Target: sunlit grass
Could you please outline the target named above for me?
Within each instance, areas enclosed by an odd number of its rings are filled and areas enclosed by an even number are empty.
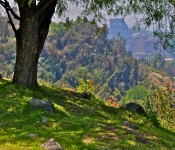
[[[123,109],[117,109],[109,106],[102,101],[93,98],[91,99],[84,99],[80,97],[75,93],[74,93],[60,89],[51,88],[42,86],[36,89],[28,88],[21,86],[14,85],[9,81],[5,80],[0,82],[0,150],[38,150],[42,149],[41,144],[53,137],[65,150],[90,150],[101,149],[99,150],[108,149],[112,150],[115,149],[163,149],[173,149],[175,146],[175,134],[166,130],[153,126],[153,123],[149,121],[146,117],[140,116],[138,114],[127,111]],[[56,110],[54,114],[49,114],[40,110],[34,110],[30,109],[28,103],[32,98],[38,98],[44,100],[50,100],[54,103]],[[131,130],[123,126],[123,122],[127,120],[135,124],[140,130]],[[134,141],[136,136],[142,136],[149,144]],[[47,118],[47,122],[45,125],[40,121],[43,116]],[[39,136],[33,137],[27,137],[28,134],[36,134]]]

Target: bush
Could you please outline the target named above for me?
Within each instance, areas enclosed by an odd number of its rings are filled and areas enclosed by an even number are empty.
[[[126,94],[124,98],[125,98],[126,102],[134,102],[138,100],[145,100],[149,94],[149,90],[148,90],[143,86],[136,86],[132,88],[126,92]]]
[[[77,87],[77,91],[80,93],[86,92],[87,93],[95,94],[95,86],[93,80],[89,79],[90,80],[86,80],[82,78],[80,78],[79,81],[79,86]]]
[[[175,125],[174,127],[175,121],[175,108],[173,108],[173,102],[172,97],[173,99],[174,92],[172,88],[170,88],[170,83],[167,83],[167,87],[163,89],[164,88],[160,89],[159,89],[155,92],[153,96],[154,96],[155,108],[156,116],[157,116],[159,121],[162,126],[168,129],[175,131]]]
[[[165,128],[172,131],[175,131],[175,125],[174,127],[175,121],[175,108],[173,108],[173,96],[175,91],[170,87],[170,83],[167,83],[167,84],[166,88],[160,88],[153,91],[152,90],[148,90],[144,87],[142,86],[138,86],[134,87],[127,91],[123,101],[124,101],[125,99],[126,103],[131,102],[136,102],[141,105],[144,109],[149,119],[156,125],[160,125]]]

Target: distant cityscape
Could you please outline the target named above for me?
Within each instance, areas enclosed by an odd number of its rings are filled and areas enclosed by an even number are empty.
[[[129,28],[124,19],[125,18],[116,18],[114,19],[110,19],[109,22],[108,38],[110,39],[113,38],[121,37],[125,40],[126,44],[126,49],[129,51],[131,51],[134,57],[139,59],[140,58],[148,58],[148,59],[156,53],[161,53],[166,56],[166,59],[169,59],[173,57],[173,53],[169,53],[162,48],[160,43],[158,41],[154,36],[152,32],[145,30],[143,30],[143,29],[137,32],[135,31],[131,28]]]

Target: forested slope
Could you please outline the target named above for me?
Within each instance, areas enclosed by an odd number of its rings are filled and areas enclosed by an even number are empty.
[[[125,42],[119,35],[117,39],[107,39],[107,24],[100,27],[94,21],[90,21],[86,18],[76,17],[78,18],[74,21],[67,19],[66,18],[66,22],[54,23],[51,24],[49,34],[44,47],[43,51],[39,60],[38,71],[38,78],[51,83],[58,87],[66,86],[76,88],[79,84],[80,80],[85,80],[83,81],[91,80],[96,87],[95,93],[99,95],[104,98],[108,99],[112,94],[116,99],[121,99],[121,96],[123,96],[127,90],[134,86],[138,84],[146,84],[143,82],[145,79],[149,82],[153,82],[150,80],[148,81],[149,72],[154,72],[155,70],[148,67],[141,62],[133,58],[131,52],[127,52],[125,48]],[[0,57],[1,60],[0,65],[0,72],[4,77],[11,78],[13,74],[13,71],[15,59],[15,41],[14,36],[11,30],[7,25],[7,21],[6,18],[1,16],[1,20],[0,25],[2,26],[1,30]],[[148,68],[146,72],[144,68]]]

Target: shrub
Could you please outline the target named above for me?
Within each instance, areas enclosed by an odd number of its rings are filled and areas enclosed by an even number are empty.
[[[79,81],[79,86],[77,88],[77,92],[81,93],[84,92],[88,93],[95,94],[95,86],[93,80],[91,79],[86,80],[82,78],[80,78]]]
[[[133,102],[134,100],[134,102],[138,100],[145,100],[149,94],[149,90],[148,90],[143,86],[136,86],[127,91],[125,97],[124,97],[127,103],[128,102]]]
[[[170,84],[168,81],[166,88],[159,89],[155,92],[153,96],[154,96],[155,108],[156,116],[158,117],[160,124],[164,127],[168,129],[173,130],[175,131],[175,127],[172,125],[175,124],[175,108],[173,108],[173,99],[172,101],[174,93],[174,92],[172,88],[171,89]]]

